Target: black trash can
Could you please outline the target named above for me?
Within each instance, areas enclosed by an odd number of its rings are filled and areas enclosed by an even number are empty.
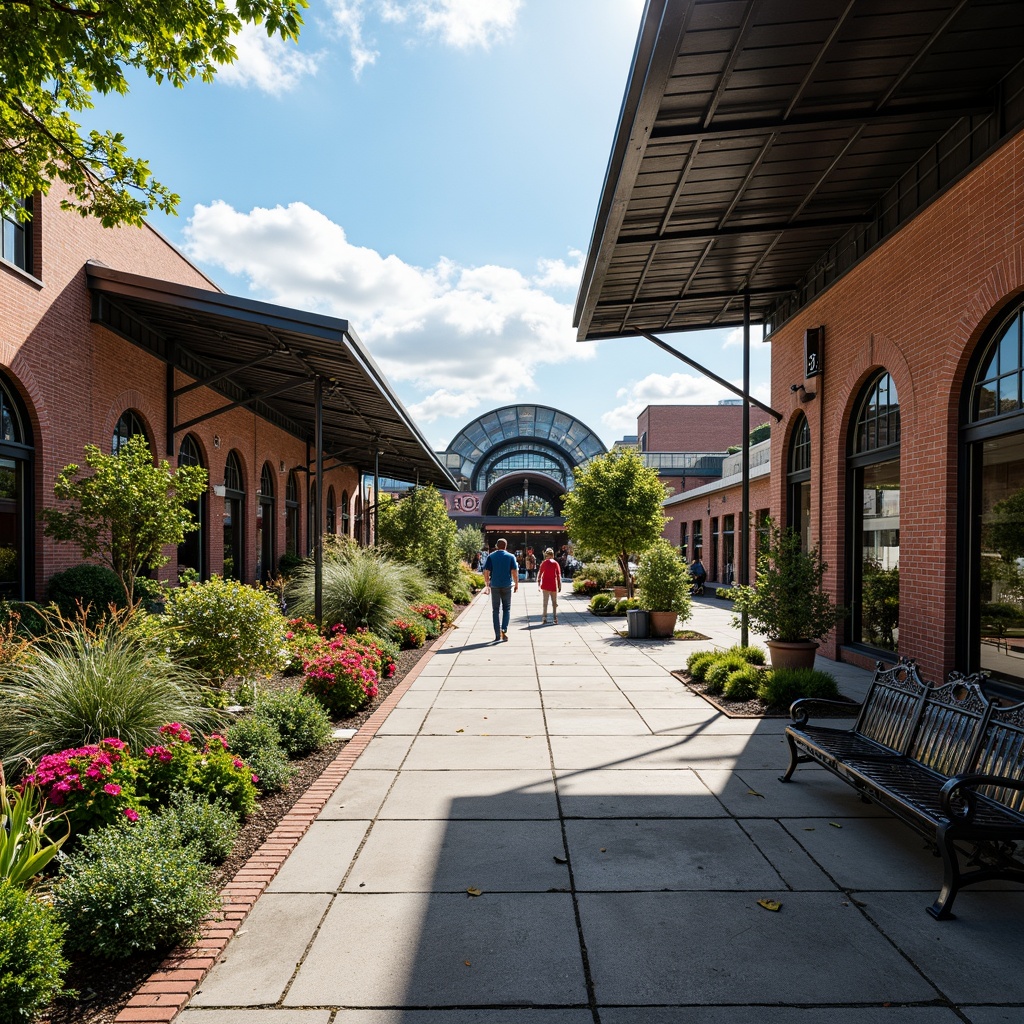
[[[627,627],[628,637],[634,639],[641,638],[648,638],[650,634],[650,630],[649,615],[648,611],[640,609],[631,609],[626,612],[627,618]]]

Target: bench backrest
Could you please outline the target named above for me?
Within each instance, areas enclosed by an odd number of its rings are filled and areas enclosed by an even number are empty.
[[[971,768],[975,772],[996,775],[1016,781],[1024,780],[1024,703],[1006,707],[994,707],[992,711],[980,745]],[[984,787],[977,791],[1012,809],[1024,812],[1024,792],[1003,787]]]
[[[886,668],[879,662],[853,731],[898,753],[906,753],[913,736],[922,703],[927,695],[929,688],[920,678],[916,664],[910,660],[901,659],[896,665]]]
[[[912,738],[907,753],[910,758],[946,776],[953,776],[968,770],[975,762],[977,752],[983,741],[991,707],[975,679],[954,673],[946,684],[940,687],[929,688],[922,703]]]

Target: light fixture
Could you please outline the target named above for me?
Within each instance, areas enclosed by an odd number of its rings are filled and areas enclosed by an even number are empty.
[[[282,459],[279,463],[279,473],[283,474],[285,471],[285,463]]]
[[[219,435],[214,435],[213,440],[213,445],[215,449],[219,449],[221,441]]]
[[[226,485],[223,484],[213,485],[213,489],[215,496],[222,498],[226,496]]]
[[[799,400],[803,403],[811,402],[816,396],[816,392],[811,392],[807,390],[804,384],[795,384],[791,386],[791,392],[795,393],[799,393]]]

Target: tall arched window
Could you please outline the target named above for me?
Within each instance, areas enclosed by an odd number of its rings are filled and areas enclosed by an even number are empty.
[[[199,528],[186,534],[184,540],[178,547],[178,564],[179,572],[183,569],[193,569],[202,580],[208,577],[205,542],[207,526],[207,494],[205,490],[196,500],[188,503],[189,510],[198,524]],[[200,467],[204,465],[198,442],[192,434],[186,434],[181,443],[178,456],[178,467],[193,466]]]
[[[336,532],[336,493],[332,485],[328,488],[327,497],[327,503],[325,517],[325,532],[329,535],[334,535]]]
[[[297,558],[299,554],[299,489],[296,470],[292,470],[289,474],[286,485],[285,500],[286,522],[286,554]]]
[[[259,560],[256,577],[259,581],[265,582],[274,576],[275,568],[275,550],[276,542],[275,531],[276,507],[273,470],[269,463],[264,463],[261,474],[261,483],[259,501],[257,512],[257,542],[256,549]]]
[[[851,434],[847,462],[851,500],[852,550],[850,578],[853,640],[883,650],[898,650],[899,621],[900,441],[900,412],[896,387],[890,375],[883,370],[869,381],[859,400]]]
[[[152,451],[152,445],[142,420],[134,410],[129,409],[124,412],[117,422],[113,430],[111,450],[113,454],[118,454],[124,444],[133,436],[140,435],[145,437]]]
[[[223,528],[223,578],[243,580],[244,576],[244,543],[245,529],[244,516],[245,500],[244,479],[240,459],[236,451],[231,451],[228,455],[225,467],[224,484],[225,490]]]
[[[341,512],[341,533],[346,536],[351,536],[350,529],[350,519],[349,494],[347,490],[342,491]]]
[[[799,534],[804,552],[810,550],[811,498],[811,438],[808,420],[803,413],[798,413],[798,422],[793,432],[790,445],[787,472],[787,527]]]
[[[31,429],[28,417],[13,387],[0,375],[0,597],[22,600],[33,598],[32,563],[32,547],[34,511],[32,506],[33,486],[33,450]]]
[[[979,348],[970,389],[965,389],[962,435],[966,457],[964,489],[969,495],[964,512],[966,557],[958,560],[957,592],[961,599],[960,619],[966,626],[966,650],[958,650],[958,661],[987,671],[994,680],[1008,685],[1018,700],[1024,684],[1024,662],[1012,652],[1024,633],[1024,402],[1021,390],[1024,371],[1021,346],[1024,335],[1024,304],[1019,304],[998,320]]]

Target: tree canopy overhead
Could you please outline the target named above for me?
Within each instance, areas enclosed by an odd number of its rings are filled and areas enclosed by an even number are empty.
[[[231,38],[246,24],[264,25],[267,35],[296,40],[307,0],[144,0],[132,5],[110,0],[5,0],[0,7],[0,211],[19,213],[19,201],[37,192],[45,193],[54,180],[62,180],[70,191],[63,207],[99,218],[104,225],[140,224],[149,209],[173,213],[180,198],[152,177],[147,161],[128,155],[123,134],[113,131],[83,131],[74,114],[93,107],[93,94],[128,93],[127,70],[138,69],[157,82],[180,87],[193,78],[211,82],[220,65],[232,63],[237,55]]]
[[[615,449],[605,455],[597,456],[576,473],[574,490],[566,496],[564,508],[567,531],[575,543],[598,554],[616,559],[623,573],[629,595],[633,596],[629,567],[630,555],[642,553],[660,537],[667,519],[661,507],[667,493],[655,470],[646,466],[640,454],[632,449]]]

